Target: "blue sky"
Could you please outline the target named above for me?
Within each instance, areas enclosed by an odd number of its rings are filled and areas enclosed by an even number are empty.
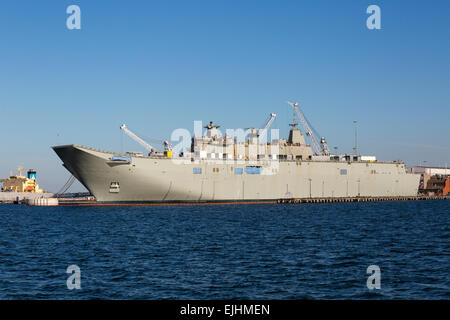
[[[262,125],[271,111],[278,114],[274,127],[280,128],[281,136],[286,136],[292,112],[285,100],[299,101],[314,128],[341,152],[351,152],[354,142],[353,120],[357,119],[360,152],[386,160],[402,159],[409,165],[423,164],[450,165],[450,26],[448,1],[230,1],[64,1],[16,1],[0,2],[0,118],[1,124],[0,155],[0,176],[5,177],[19,165],[38,170],[40,186],[56,192],[69,176],[49,146],[74,143],[111,150],[141,151],[141,147],[121,134],[119,127],[123,122],[142,135],[156,139],[167,139],[176,127],[192,130],[193,120],[214,121],[226,128],[242,128]],[[81,30],[68,30],[66,9],[71,3],[81,7]],[[368,30],[366,9],[371,3],[381,7],[381,30]]]

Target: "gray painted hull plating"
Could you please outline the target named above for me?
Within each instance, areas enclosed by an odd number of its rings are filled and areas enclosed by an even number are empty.
[[[93,194],[99,202],[188,202],[273,200],[287,198],[357,197],[404,196],[417,196],[420,175],[406,173],[404,163],[388,162],[362,162],[304,161],[258,161],[256,165],[263,166],[263,174],[235,174],[235,168],[244,168],[248,164],[230,160],[226,163],[212,160],[184,161],[180,162],[174,159],[145,157],[133,157],[131,163],[119,163],[108,160],[114,155],[118,154],[75,145],[52,147],[63,162],[65,167]],[[111,192],[110,187],[112,182],[118,182],[120,187],[119,192]],[[193,168],[201,168],[202,174],[193,174]]]

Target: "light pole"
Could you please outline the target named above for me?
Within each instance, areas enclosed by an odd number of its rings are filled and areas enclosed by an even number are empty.
[[[355,140],[354,155],[356,155],[357,157],[358,153],[357,140],[357,122],[359,121],[355,120],[353,122],[355,125]]]
[[[309,178],[310,188],[310,198],[312,198],[312,180],[313,179]]]

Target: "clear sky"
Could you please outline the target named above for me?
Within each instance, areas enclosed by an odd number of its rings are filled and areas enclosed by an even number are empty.
[[[243,128],[262,125],[271,111],[279,114],[273,126],[279,128],[282,136],[287,134],[293,111],[284,101],[298,101],[315,129],[342,153],[351,153],[354,142],[354,120],[358,120],[359,147],[362,154],[374,155],[383,160],[404,160],[407,165],[428,164],[450,166],[450,5],[450,1],[361,1],[306,1],[216,0],[168,1],[17,0],[0,2],[0,133],[0,177],[5,177],[19,165],[37,170],[41,187],[56,192],[70,176],[50,147],[57,144],[78,144],[115,151],[141,151],[140,146],[122,134],[118,127],[123,123],[146,137],[168,139],[173,129],[186,128],[192,131],[193,120],[214,121],[226,128]],[[367,7],[376,3],[381,9],[381,30],[370,30],[366,27]],[[81,30],[68,30],[66,8],[74,3],[81,8]]]

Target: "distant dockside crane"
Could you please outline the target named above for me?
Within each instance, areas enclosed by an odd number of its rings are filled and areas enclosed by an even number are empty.
[[[304,115],[299,108],[297,102],[293,103],[288,101],[287,103],[292,106],[295,110],[299,118],[301,124],[307,136],[310,143],[312,149],[315,155],[326,156],[330,155],[330,152],[324,137],[320,137],[312,128]]]

